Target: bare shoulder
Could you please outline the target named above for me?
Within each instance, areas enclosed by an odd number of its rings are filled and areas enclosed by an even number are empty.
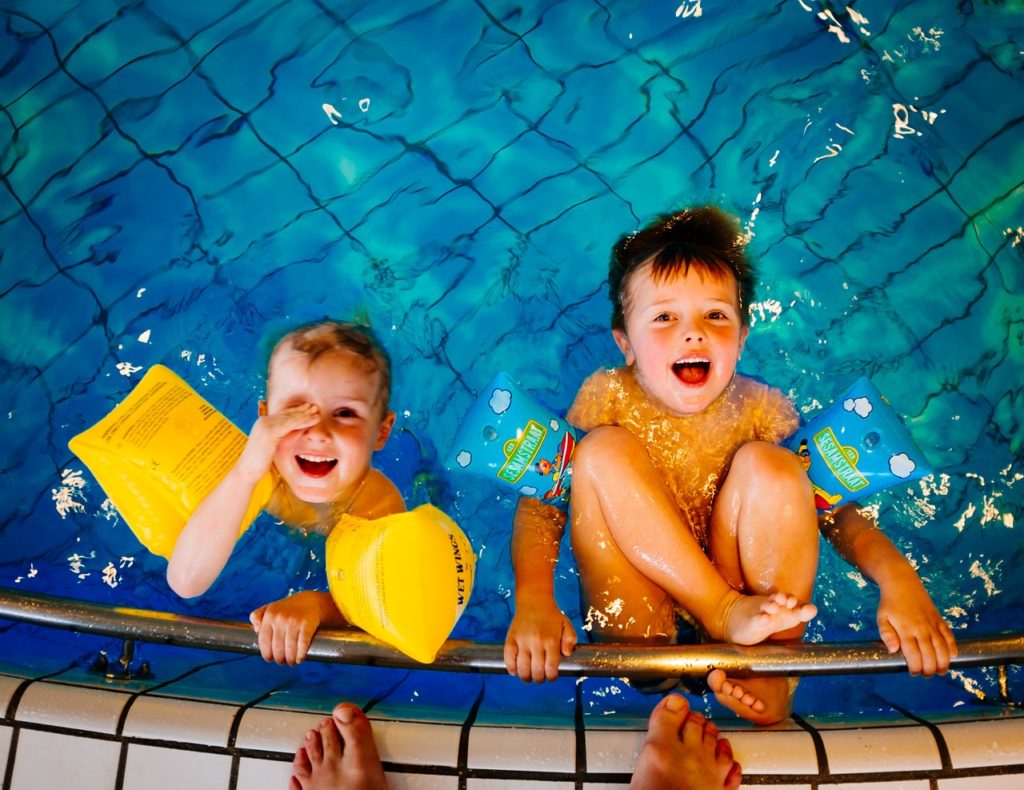
[[[747,412],[753,424],[758,438],[778,443],[795,432],[799,424],[799,418],[795,407],[788,397],[778,388],[744,376],[736,375],[734,386],[734,392],[739,401],[747,404]]]
[[[599,368],[582,383],[566,416],[571,423],[584,430],[591,430],[607,421],[616,394],[622,390],[622,380],[628,373],[628,368],[617,368],[613,369]]]
[[[379,518],[397,513],[405,512],[407,508],[403,498],[396,486],[382,473],[376,469],[370,468],[366,481],[356,503],[353,507],[352,513],[363,518]]]

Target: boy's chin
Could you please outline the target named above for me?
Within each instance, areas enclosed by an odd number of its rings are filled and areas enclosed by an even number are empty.
[[[297,491],[296,494],[300,500],[308,504],[317,505],[329,504],[337,500],[339,497],[330,493],[326,493]]]
[[[318,505],[332,503],[340,498],[344,488],[336,484],[332,485],[308,485],[305,481],[292,479],[288,482],[292,492],[298,499],[308,504]]]
[[[705,385],[698,388],[688,388],[684,391],[676,391],[661,404],[676,415],[685,417],[696,415],[708,409],[724,392],[724,388],[717,391]]]

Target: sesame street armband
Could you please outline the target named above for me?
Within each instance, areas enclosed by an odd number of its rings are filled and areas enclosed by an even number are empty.
[[[551,504],[566,506],[571,479],[571,459],[580,433],[563,418],[555,416],[522,391],[504,372],[498,372],[473,404],[463,419],[449,453],[448,467],[495,480],[512,488],[521,495],[539,498]]]
[[[867,496],[877,491],[931,474],[933,470],[899,418],[872,383],[863,376],[833,405],[798,431],[788,444],[803,460],[813,487],[816,507],[823,511]]]
[[[332,530],[326,544],[326,566],[330,595],[347,621],[420,662],[431,663],[450,634],[467,605],[474,580],[475,556],[468,540],[456,523],[440,510],[430,505],[422,505],[413,510],[372,520],[349,515],[343,516]]]
[[[245,446],[247,437],[169,368],[154,364],[126,398],[96,424],[69,440],[69,448],[85,463],[136,537],[152,554],[170,557],[180,532],[197,506],[233,467]],[[269,474],[258,484],[242,520],[241,535],[270,498],[274,484]]]

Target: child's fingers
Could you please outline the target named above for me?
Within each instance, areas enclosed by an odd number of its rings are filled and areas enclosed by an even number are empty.
[[[908,667],[909,672],[913,675],[920,674],[923,666],[923,659],[918,642],[914,639],[906,639],[902,641],[901,648]]]
[[[880,636],[883,642],[890,654],[897,653],[900,649],[900,640],[894,628],[886,621],[879,622],[879,630]]]
[[[274,430],[275,434],[283,435],[291,431],[309,427],[316,424],[320,417],[319,409],[315,404],[308,403],[287,409],[263,419],[271,420],[270,425]]]
[[[273,642],[273,635],[274,629],[270,627],[261,627],[258,633],[258,641],[261,657],[267,661],[274,661]]]
[[[925,634],[918,642],[921,659],[921,672],[926,678],[935,675],[939,661],[935,643],[931,640],[930,635]]]
[[[297,664],[301,659],[299,658],[301,629],[291,628],[286,632],[282,641],[283,655],[282,654],[283,663],[293,666]]]
[[[296,640],[294,659],[294,663],[300,663],[306,659],[313,635],[309,630],[307,624],[303,623],[299,630]]]
[[[940,620],[939,630],[942,637],[946,644],[948,653],[951,658],[958,657],[958,650],[952,629],[948,623],[944,620]]]
[[[503,655],[506,669],[509,675],[517,675],[517,657],[518,649],[515,643],[511,640],[507,639],[504,646]]]
[[[530,651],[526,670],[532,682],[541,683],[546,679],[546,657],[544,648],[541,646]]]
[[[251,612],[249,616],[250,621],[253,626],[255,631],[259,632],[266,609],[266,604]]]
[[[517,647],[515,662],[515,674],[524,682],[532,682],[532,670],[531,651],[523,645]]]
[[[544,659],[543,676],[541,680],[553,681],[557,679],[561,654],[560,650],[553,646],[553,647],[544,651]]]
[[[941,631],[932,637],[933,645],[936,657],[936,672],[941,675],[946,673],[949,669],[951,656],[950,646],[945,639],[945,635]]]
[[[577,643],[577,636],[574,628],[571,622],[566,618],[563,624],[563,628],[560,646],[562,655],[566,657],[570,657]]]

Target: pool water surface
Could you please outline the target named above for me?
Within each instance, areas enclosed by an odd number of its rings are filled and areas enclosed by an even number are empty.
[[[244,430],[251,425],[262,390],[268,336],[321,315],[367,317],[393,355],[396,431],[378,460],[412,505],[430,500],[456,517],[477,550],[477,587],[455,636],[500,643],[512,614],[508,542],[513,504],[505,490],[445,470],[444,457],[462,413],[499,368],[555,411],[565,410],[582,380],[598,366],[617,364],[604,281],[610,244],[660,212],[694,202],[717,202],[739,215],[761,274],[741,371],[777,385],[810,419],[860,375],[869,375],[904,420],[938,473],[870,500],[884,529],[912,560],[956,633],[978,635],[1024,628],[1022,410],[1024,371],[1024,15],[1020,3],[620,2],[206,2],[5,2],[0,52],[4,137],[0,167],[0,389],[5,409],[0,422],[0,576],[3,586],[113,604],[242,620],[257,605],[319,582],[323,546],[262,519],[242,542],[224,576],[203,600],[182,602],[165,587],[165,563],[140,546],[66,442],[123,398],[151,364],[166,363]],[[250,658],[243,671],[202,683],[206,693],[245,697],[271,675],[283,694],[330,701],[344,694],[406,718],[462,722],[475,704],[478,721],[561,724],[583,718],[642,725],[652,702],[621,681],[593,679],[526,688],[516,680],[357,668],[266,668]],[[996,671],[979,668],[940,678],[808,679],[799,690],[795,711],[809,720],[990,707],[1000,695]],[[874,588],[824,547],[811,640],[875,640]],[[43,672],[86,660],[100,641],[62,634],[48,656],[17,625],[4,632],[2,660]],[[581,623],[572,559],[565,548],[556,581],[559,604]],[[174,677],[180,650],[143,646],[164,677]],[[1022,701],[1020,670],[1011,670],[1009,694]]]

